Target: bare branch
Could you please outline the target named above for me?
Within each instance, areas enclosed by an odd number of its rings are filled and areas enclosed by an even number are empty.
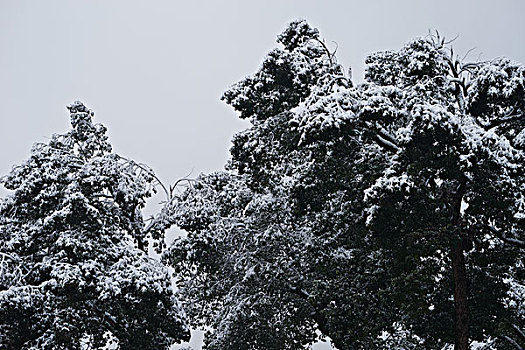
[[[459,61],[453,61],[453,49],[451,49],[450,57],[447,58],[447,62],[451,71],[453,81],[456,85],[456,90],[455,94],[459,107],[462,111],[465,109],[465,102],[463,98],[466,94],[466,88],[463,82],[460,77],[460,72],[459,74],[458,69]],[[461,93],[463,90],[463,94]]]
[[[513,345],[516,350],[524,350],[518,343],[511,338],[507,336],[503,336],[500,338],[502,338],[512,345]]]
[[[448,45],[450,44],[459,38],[460,35],[458,34],[450,40],[448,41],[443,41],[443,45]],[[444,37],[443,40],[445,39]]]
[[[174,189],[178,187],[181,183],[185,181],[189,183],[197,181],[198,180],[186,178],[182,178],[178,180],[174,183],[174,184],[170,186],[170,190],[172,193]],[[150,222],[146,228],[144,229],[144,233],[147,234],[156,226],[157,222],[157,218],[156,217],[152,217],[148,220],[150,220]],[[178,196],[172,196],[168,198],[168,200],[163,205],[167,206],[171,205],[174,200]]]
[[[382,127],[381,126],[378,128],[378,132],[380,136],[393,144],[397,147],[398,147],[397,141],[393,135],[392,135],[386,130]]]
[[[336,46],[333,52],[332,53],[332,54],[334,57],[337,52],[338,48],[338,43],[336,41],[332,41]]]
[[[324,42],[316,38],[312,39],[314,40],[321,44],[327,54],[328,57],[331,65],[332,63],[333,65],[332,54],[329,50]]]
[[[374,140],[382,147],[395,153],[399,151],[400,149],[398,146],[382,137],[379,135],[375,135]]]
[[[474,48],[470,48],[465,54],[461,60],[462,61],[464,61],[468,56],[471,52],[477,49],[477,47],[472,47]]]
[[[520,339],[524,342],[525,342],[525,334],[517,325],[513,324],[512,326],[515,331]]]
[[[185,180],[190,182],[189,175],[190,177],[194,170],[194,168],[192,168],[192,170],[186,175],[182,178],[178,180],[172,185],[170,187],[170,196],[169,201],[171,201],[173,197],[173,192],[177,187],[179,183]]]

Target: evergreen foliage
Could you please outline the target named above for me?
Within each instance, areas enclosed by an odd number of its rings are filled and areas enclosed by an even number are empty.
[[[302,20],[292,22],[277,39],[284,47],[270,52],[257,72],[229,88],[223,98],[252,124],[234,137],[227,171],[202,176],[179,198],[168,205],[163,214],[166,222],[174,223],[189,233],[171,246],[165,256],[179,274],[180,294],[195,325],[207,325],[206,349],[295,349],[306,347],[315,339],[316,330],[331,339],[337,349],[440,349],[453,343],[455,350],[467,350],[473,340],[489,343],[495,348],[510,348],[516,330],[525,328],[524,307],[525,189],[524,164],[525,106],[525,67],[505,59],[467,63],[456,56],[451,47],[437,34],[413,40],[398,51],[381,52],[368,56],[365,82],[354,86],[316,31]]]
[[[141,210],[159,182],[150,168],[112,153],[104,126],[92,122],[93,113],[78,101],[70,106],[72,130],[33,147],[30,158],[0,180],[12,193],[0,201],[0,349],[78,349],[117,346],[121,349],[158,349],[189,338],[186,313],[192,326],[206,328],[205,348],[209,350],[301,349],[326,336],[339,349],[470,349],[473,341],[485,343],[485,349],[523,349],[525,342],[525,66],[503,58],[474,63],[462,60],[438,33],[410,41],[397,51],[378,52],[367,57],[364,83],[354,84],[316,30],[303,20],[295,20],[277,38],[281,47],[270,51],[257,72],[234,84],[222,98],[252,125],[234,136],[226,170],[186,180],[188,189],[177,195],[171,186],[166,204],[146,227]],[[163,250],[165,232],[172,224],[187,232],[164,250],[162,262],[147,255],[149,244]],[[177,291],[173,293],[171,275],[165,263],[173,267]]]
[[[79,101],[69,106],[72,130],[62,135],[54,134],[48,143],[37,144],[32,148],[30,159],[15,168],[0,181],[12,194],[0,201],[0,349],[72,349],[101,348],[109,344],[116,344],[121,349],[151,349],[168,348],[172,343],[190,339],[184,316],[172,292],[171,277],[167,268],[147,254],[148,239],[161,239],[159,235],[147,237],[141,210],[154,190],[155,178],[152,169],[112,153],[104,125],[92,123],[93,113]]]

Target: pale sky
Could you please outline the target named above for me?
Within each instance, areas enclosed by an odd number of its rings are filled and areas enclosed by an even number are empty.
[[[474,1],[426,0],[310,1],[305,0],[225,1],[146,1],[72,0],[54,1],[0,0],[0,175],[6,174],[12,166],[27,159],[32,143],[45,141],[53,132],[65,132],[70,125],[66,105],[79,98],[95,111],[95,121],[106,125],[115,150],[122,155],[147,164],[168,184],[192,171],[193,175],[222,169],[227,159],[232,135],[248,125],[237,119],[235,112],[219,100],[222,92],[231,84],[256,70],[269,50],[276,46],[275,39],[289,21],[299,17],[304,18],[319,29],[327,42],[337,41],[339,62],[353,70],[354,80],[362,80],[364,56],[374,51],[399,48],[410,39],[427,34],[429,29],[437,29],[449,39],[460,34],[454,45],[459,53],[477,47],[471,57],[485,59],[503,55],[525,64],[525,0]]]

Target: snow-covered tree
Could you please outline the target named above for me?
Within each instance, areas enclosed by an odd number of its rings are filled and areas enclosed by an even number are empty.
[[[371,181],[363,176],[375,166],[368,164],[356,168],[357,146],[354,133],[349,129],[339,144],[332,143],[329,133],[318,133],[319,142],[313,144],[301,136],[296,115],[298,105],[313,102],[312,96],[321,96],[341,87],[350,88],[352,85],[333,55],[319,38],[318,32],[302,20],[292,23],[279,38],[285,50],[274,50],[265,61],[259,72],[235,85],[223,97],[241,112],[241,117],[249,118],[254,126],[235,136],[229,172],[203,176],[167,210],[173,222],[188,232],[188,237],[178,240],[171,249],[171,261],[179,273],[182,296],[196,324],[211,326],[206,342],[210,349],[231,348],[253,348],[296,349],[310,344],[318,338],[316,330],[330,336],[341,349],[346,345],[344,338],[352,334],[348,344],[354,344],[367,335],[379,333],[382,328],[373,322],[362,323],[364,319],[387,319],[394,314],[380,298],[370,299],[368,293],[384,287],[386,278],[371,262],[364,238],[365,226],[358,219],[363,208],[361,196],[366,184],[372,185]],[[324,211],[329,211],[339,219],[332,223]],[[360,316],[348,319],[348,312]],[[281,99],[288,104],[283,110]],[[349,289],[361,291],[349,294]],[[263,106],[275,102],[276,106]]]
[[[203,322],[210,329],[207,342],[208,349],[295,349],[306,346],[314,339],[315,329],[331,339],[338,349],[440,349],[453,343],[456,350],[468,349],[472,340],[489,341],[498,348],[513,346],[511,335],[525,326],[524,290],[525,204],[524,150],[525,146],[525,67],[506,59],[468,63],[460,59],[438,34],[413,40],[398,51],[379,52],[368,57],[364,83],[354,86],[316,31],[301,19],[291,23],[278,40],[285,48],[271,51],[258,72],[231,87],[223,98],[252,123],[251,127],[235,136],[226,172],[200,177],[183,196],[166,208],[167,217],[189,233],[177,241],[167,256],[180,274],[181,294],[195,323]]]
[[[160,232],[147,235],[141,210],[155,189],[156,179],[151,169],[112,153],[104,125],[92,123],[93,112],[78,101],[69,106],[72,130],[64,134],[54,134],[48,143],[35,144],[27,161],[16,167],[0,181],[12,193],[0,201],[0,349],[70,349],[101,348],[111,344],[122,349],[153,349],[168,348],[172,343],[189,339],[189,333],[183,312],[173,294],[170,273],[164,265],[147,255],[148,240],[161,240]]]
[[[414,40],[398,52],[379,53],[369,57],[365,83],[361,87],[362,99],[354,106],[361,123],[375,132],[379,145],[390,152],[384,171],[365,192],[367,222],[376,239],[380,239],[388,249],[400,276],[394,280],[407,291],[400,304],[406,314],[405,326],[434,346],[440,346],[440,342],[454,343],[454,349],[469,349],[470,339],[483,340],[504,335],[515,323],[523,325],[522,306],[514,301],[512,281],[523,284],[522,267],[524,228],[523,214],[524,172],[524,153],[517,136],[524,128],[524,67],[506,60],[471,63],[461,62],[439,36]]]
[[[306,254],[296,255],[309,240],[308,232],[290,237],[287,233],[295,228],[289,220],[287,205],[278,196],[256,193],[247,187],[244,177],[222,172],[201,177],[181,197],[173,208],[172,218],[179,227],[190,232],[190,237],[178,240],[169,250],[171,261],[176,270],[181,296],[185,302],[186,311],[197,327],[211,326],[214,330],[204,339],[208,349],[257,349],[261,347],[268,349],[297,349],[315,340],[315,321],[311,317],[314,310],[306,299],[298,296],[300,282],[298,272],[302,270],[300,264]]]

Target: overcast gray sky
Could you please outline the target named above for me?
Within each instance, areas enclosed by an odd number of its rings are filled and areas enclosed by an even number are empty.
[[[194,175],[221,169],[227,159],[231,136],[248,124],[238,120],[234,111],[220,101],[221,94],[230,84],[255,71],[268,51],[276,45],[275,38],[291,20],[302,16],[319,29],[325,40],[338,42],[338,60],[346,67],[352,66],[355,81],[362,80],[364,55],[378,50],[396,49],[412,38],[425,35],[432,28],[451,38],[460,34],[454,45],[460,53],[477,46],[472,58],[487,59],[503,55],[525,64],[525,20],[525,0],[474,1],[425,0],[311,1],[270,0],[260,1],[133,1],[127,0],[51,1],[0,0],[0,174],[6,174],[12,166],[27,158],[32,143],[45,141],[53,132],[65,132],[70,124],[65,106],[78,98],[96,111],[95,120],[107,125],[114,149],[122,155],[150,165],[165,182],[169,183],[193,170]]]

